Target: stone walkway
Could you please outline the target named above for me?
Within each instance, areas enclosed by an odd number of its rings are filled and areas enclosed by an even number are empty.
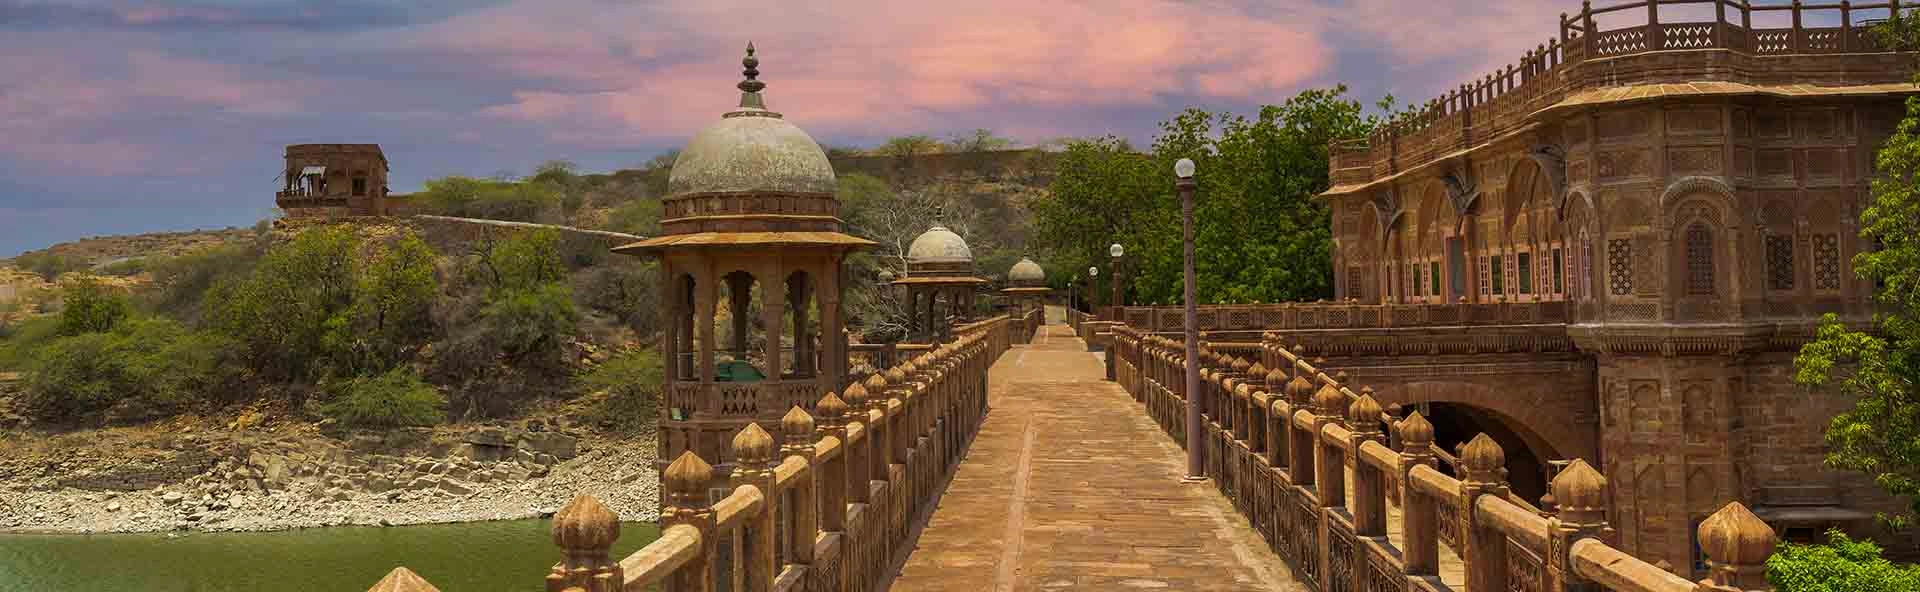
[[[1045,325],[1032,345],[1015,346],[991,368],[990,414],[891,589],[897,591],[1009,592],[1013,591],[1158,589],[1188,591],[1302,590],[1281,561],[1211,485],[1182,485],[1184,452],[1163,434],[1120,387],[1104,379],[1104,366],[1065,325]]]

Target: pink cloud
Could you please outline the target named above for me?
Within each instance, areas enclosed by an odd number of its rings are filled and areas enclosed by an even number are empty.
[[[1327,65],[1331,52],[1312,31],[1299,24],[1260,20],[1219,7],[1202,9],[1163,0],[1039,3],[1023,0],[980,0],[963,3],[888,3],[830,0],[791,10],[740,0],[670,2],[593,12],[588,23],[578,11],[553,10],[549,4],[518,3],[464,16],[425,30],[414,41],[425,46],[502,57],[492,63],[518,75],[590,86],[592,91],[529,90],[513,93],[514,101],[484,110],[486,115],[539,124],[556,138],[592,138],[594,144],[617,146],[642,138],[689,134],[734,104],[738,44],[750,37],[759,45],[770,104],[816,134],[888,128],[897,133],[940,127],[953,114],[1004,106],[1028,112],[1107,106],[1151,105],[1169,94],[1227,100],[1265,99],[1300,85]],[[650,63],[648,57],[691,54],[690,49],[712,49],[694,63]],[[677,34],[659,32],[669,22]]]

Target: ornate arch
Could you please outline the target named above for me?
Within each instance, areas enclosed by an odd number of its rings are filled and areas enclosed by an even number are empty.
[[[1471,158],[1466,158],[1464,162],[1452,168],[1442,175],[1440,179],[1446,189],[1448,198],[1456,213],[1463,216],[1471,212],[1482,193],[1472,172],[1473,168]]]
[[[1523,440],[1541,460],[1583,457],[1591,460],[1596,453],[1597,426],[1577,424],[1565,405],[1543,404],[1531,397],[1513,395],[1513,391],[1499,391],[1478,382],[1440,380],[1408,382],[1387,388],[1377,388],[1376,394],[1382,403],[1410,404],[1424,402],[1452,403],[1474,408],[1503,423]]]
[[[1700,176],[1688,176],[1674,181],[1661,194],[1658,205],[1671,213],[1680,200],[1698,194],[1706,194],[1716,196],[1723,205],[1730,207],[1735,201],[1735,194],[1732,187],[1719,178]]]

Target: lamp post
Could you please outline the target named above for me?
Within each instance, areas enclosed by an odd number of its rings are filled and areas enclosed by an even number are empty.
[[[1197,483],[1206,481],[1202,414],[1199,402],[1200,386],[1195,269],[1195,250],[1193,230],[1194,193],[1197,185],[1194,180],[1195,164],[1189,159],[1182,158],[1175,163],[1176,189],[1181,196],[1183,217],[1184,285],[1183,290],[1184,312],[1186,424],[1185,433],[1188,457],[1187,475],[1183,478],[1184,482]]]
[[[1066,305],[1067,315],[1070,327],[1077,333],[1078,329],[1077,316],[1073,313],[1077,312],[1077,305],[1073,290],[1080,280],[1077,274],[1069,280],[1069,295]]]
[[[1097,278],[1099,273],[1097,267],[1091,266],[1088,269],[1089,278],[1088,281],[1089,287],[1087,294],[1089,297],[1089,312],[1094,312],[1097,319],[1098,307],[1092,306],[1094,290],[1097,288]]]
[[[1110,277],[1111,291],[1109,305],[1111,312],[1109,320],[1114,321],[1120,321],[1120,307],[1124,305],[1122,301],[1121,281],[1123,276],[1121,265],[1124,250],[1121,244],[1113,243],[1108,250],[1111,257],[1111,273]]]

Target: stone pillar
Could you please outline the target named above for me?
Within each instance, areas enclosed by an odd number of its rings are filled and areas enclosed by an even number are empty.
[[[1491,527],[1479,524],[1475,507],[1478,498],[1483,495],[1504,499],[1509,493],[1506,476],[1504,451],[1489,437],[1483,433],[1478,435],[1466,445],[1459,457],[1465,471],[1460,482],[1460,501],[1462,505],[1458,514],[1461,525],[1459,531],[1465,539],[1462,546],[1462,560],[1466,571],[1468,590],[1507,590],[1506,541],[1504,534]]]
[[[795,490],[790,545],[787,554],[789,562],[798,565],[812,565],[814,554],[814,545],[819,527],[819,517],[817,497],[818,466],[814,464],[815,454],[815,423],[811,415],[796,404],[782,419],[782,430],[785,436],[781,453],[788,458],[798,457],[811,468],[792,486]]]
[[[1355,485],[1353,515],[1356,535],[1366,537],[1384,536],[1386,532],[1387,514],[1386,502],[1388,486],[1386,476],[1378,469],[1366,463],[1361,453],[1362,445],[1367,442],[1385,444],[1385,436],[1380,427],[1381,408],[1368,389],[1348,408],[1348,421],[1353,433],[1347,463],[1353,468]]]
[[[728,285],[729,293],[730,316],[732,331],[730,346],[730,351],[736,360],[745,360],[748,347],[749,319],[745,313],[751,301],[750,296],[754,280],[749,274],[730,275],[725,278]]]
[[[1434,504],[1442,502],[1417,491],[1410,483],[1409,472],[1416,466],[1433,466],[1435,460],[1431,450],[1434,428],[1417,410],[1396,424],[1402,472],[1399,476],[1403,517],[1404,565],[1408,575],[1436,575],[1439,562],[1439,514]]]
[[[622,575],[620,565],[609,556],[610,548],[619,536],[619,522],[616,516],[596,499],[590,496],[582,495],[576,497],[553,516],[551,532],[554,543],[564,551],[563,560],[555,565],[546,579],[548,592],[575,590],[581,592],[616,592],[621,589]]]
[[[1597,592],[1597,585],[1578,575],[1571,562],[1571,546],[1582,539],[1596,538],[1609,543],[1613,532],[1606,519],[1607,481],[1600,473],[1581,459],[1576,459],[1558,474],[1550,484],[1550,493],[1557,506],[1555,515],[1549,518],[1547,557],[1542,558],[1546,563],[1548,581],[1545,590],[1557,592]]]
[[[1765,575],[1765,562],[1775,550],[1777,536],[1771,528],[1740,502],[1731,502],[1702,522],[1698,530],[1701,547],[1708,559],[1708,577],[1700,581],[1698,590],[1702,592],[1758,592],[1771,590]]]
[[[869,502],[871,471],[871,451],[874,438],[868,408],[868,394],[862,384],[854,383],[845,389],[844,394],[847,411],[845,415],[849,439],[856,425],[862,433],[857,442],[850,442],[845,450],[847,461],[847,504],[860,504]]]
[[[770,588],[773,580],[777,575],[775,525],[780,499],[774,488],[774,470],[776,465],[775,444],[772,436],[756,423],[750,423],[734,436],[732,443],[735,465],[731,479],[732,487],[751,486],[760,491],[764,499],[762,510],[756,515],[743,521],[739,536],[742,552],[738,560],[734,580],[746,586],[740,590],[765,590]]]
[[[1302,376],[1296,376],[1289,384],[1290,409],[1287,417],[1283,419],[1290,435],[1288,472],[1292,485],[1312,485],[1315,481],[1315,443],[1317,439],[1310,429],[1299,427],[1293,417],[1300,411],[1312,408],[1311,400],[1314,390],[1310,381]]]
[[[1337,447],[1326,442],[1323,427],[1340,424],[1347,409],[1344,396],[1330,384],[1321,388],[1314,396],[1314,421],[1311,434],[1314,459],[1314,477],[1320,504],[1324,507],[1340,507],[1345,505],[1344,453]]]
[[[691,452],[685,452],[669,466],[663,479],[668,495],[668,502],[660,517],[662,531],[678,526],[691,526],[700,533],[700,550],[667,580],[661,588],[666,592],[709,592],[712,588],[710,579],[711,561],[717,552],[718,541],[715,536],[713,510],[707,496],[707,487],[713,467]],[[549,575],[549,592],[559,592],[574,584],[569,582],[556,586]]]
[[[846,403],[833,393],[829,392],[816,404],[818,436],[822,439],[833,438],[840,448],[839,454],[825,463],[818,478],[819,495],[820,531],[838,533],[845,530],[847,494],[847,469],[851,452],[847,440],[847,432],[844,420],[847,409]]]
[[[873,481],[887,481],[888,466],[893,463],[893,436],[887,411],[888,401],[885,378],[877,373],[869,377],[863,385],[868,394],[865,412],[869,418],[868,426],[871,431],[871,462],[869,476]]]

